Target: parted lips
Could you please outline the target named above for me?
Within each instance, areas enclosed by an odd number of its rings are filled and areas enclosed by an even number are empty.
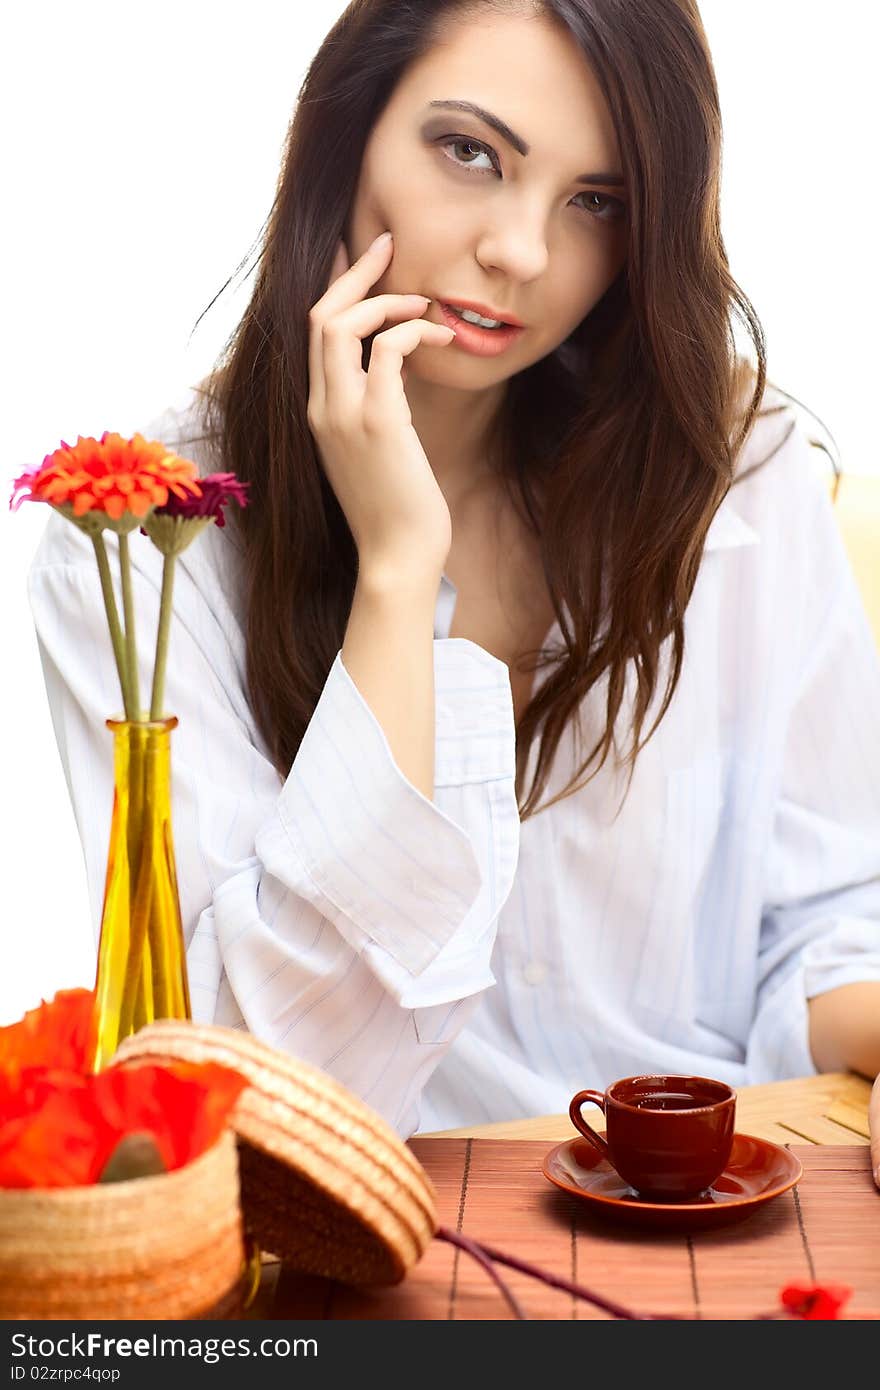
[[[378,1114],[328,1074],[233,1028],[159,1019],[120,1043],[113,1063],[166,1060],[214,1061],[239,1071],[251,1083],[240,1095],[230,1120],[239,1140],[241,1199],[246,1229],[263,1250],[273,1252],[294,1268],[353,1284],[387,1284],[399,1282],[423,1254],[437,1227],[434,1185],[407,1146]]]

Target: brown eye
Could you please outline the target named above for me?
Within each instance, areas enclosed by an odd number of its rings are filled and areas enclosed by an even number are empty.
[[[626,215],[626,204],[614,197],[596,192],[589,192],[576,196],[588,199],[598,199],[601,205],[600,207],[584,207],[584,211],[602,221],[618,221]]]
[[[440,146],[444,151],[451,149],[454,153],[445,155],[453,164],[463,168],[475,168],[479,172],[491,172],[486,166],[477,166],[474,162],[474,157],[484,153],[490,162],[491,168],[497,171],[498,166],[493,154],[489,147],[471,137],[449,136],[439,142]],[[471,157],[459,158],[455,150],[461,150],[469,153]]]

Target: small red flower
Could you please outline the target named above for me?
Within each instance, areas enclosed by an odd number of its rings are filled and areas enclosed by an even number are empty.
[[[829,1320],[838,1318],[840,1309],[853,1293],[852,1287],[840,1285],[801,1285],[793,1284],[785,1287],[781,1292],[780,1297],[783,1305],[792,1316],[807,1320]]]

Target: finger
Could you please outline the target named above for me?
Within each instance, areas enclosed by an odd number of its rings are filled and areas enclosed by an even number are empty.
[[[336,281],[340,276],[346,272],[350,264],[346,247],[344,241],[340,239],[336,251],[329,275],[328,280],[328,287]]]
[[[310,313],[308,362],[309,376],[309,402],[314,408],[324,410],[323,352],[322,334],[319,326],[317,329]],[[344,242],[339,240],[328,277],[328,288],[348,267],[348,257]]]
[[[363,300],[333,316],[325,325],[322,336],[322,354],[326,410],[331,412],[362,395],[365,382],[362,366],[364,337],[377,332],[386,321],[412,320],[423,315],[429,302],[426,296],[385,294]]]
[[[323,323],[340,310],[364,298],[369,287],[380,277],[387,265],[392,242],[383,243],[377,238],[352,265],[348,266],[348,254],[343,241],[339,242],[330,271],[328,289],[312,307],[310,313],[309,354],[310,401],[315,408],[323,410],[326,406],[323,357]]]
[[[402,371],[404,358],[422,344],[443,347],[454,341],[455,333],[451,328],[419,318],[395,326],[377,335],[373,342],[364,399],[364,417],[382,421],[406,399],[403,390]]]
[[[391,257],[392,243],[390,239],[384,242],[378,238],[352,264],[337,276],[314,306],[318,316],[323,319],[365,298],[368,290],[381,276],[387,268]]]
[[[870,1138],[870,1150],[871,1166],[875,1183],[880,1189],[880,1077],[878,1077],[874,1084],[871,1094],[868,1112]]]

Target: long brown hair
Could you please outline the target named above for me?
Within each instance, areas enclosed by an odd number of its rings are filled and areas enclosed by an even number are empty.
[[[680,677],[684,647],[684,618],[712,517],[734,481],[736,459],[761,404],[766,382],[765,338],[754,308],[730,274],[719,219],[721,124],[715,76],[703,26],[694,0],[538,0],[528,11],[554,17],[574,37],[598,78],[616,128],[630,202],[629,250],[624,270],[564,344],[510,380],[496,426],[497,461],[510,497],[540,539],[545,575],[563,637],[562,649],[529,654],[531,667],[553,667],[518,721],[517,790],[522,820],[535,813],[561,734],[592,686],[607,675],[606,727],[564,790],[546,806],[574,792],[600,770],[612,746],[630,662],[636,675],[629,768],[665,713]],[[345,228],[368,135],[406,67],[431,47],[441,21],[484,9],[487,0],[354,0],[332,28],[308,69],[289,130],[275,199],[264,231],[251,301],[203,388],[203,426],[226,466],[251,483],[249,507],[232,515],[243,544],[248,688],[255,717],[281,776],[287,775],[344,636],[354,595],[358,556],[347,522],[324,473],[307,422],[309,309],[326,288],[336,244]],[[659,713],[642,738],[667,638],[671,638],[669,673]],[[735,350],[733,317],[742,321],[756,350],[754,365]],[[532,787],[523,803],[523,777],[534,738],[540,739]]]

